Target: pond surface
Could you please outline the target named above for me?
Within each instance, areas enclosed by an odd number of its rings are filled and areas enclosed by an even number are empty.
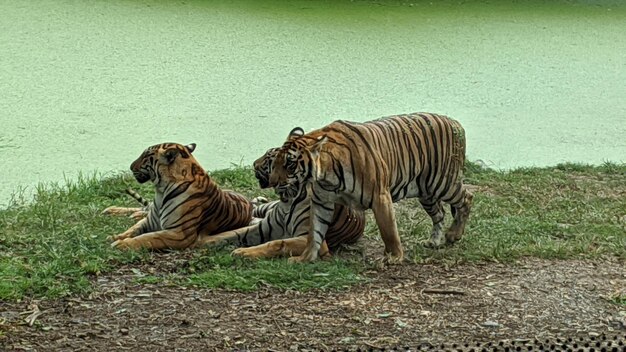
[[[84,172],[125,170],[146,146],[167,141],[199,144],[195,155],[207,170],[249,164],[269,147],[278,146],[295,125],[309,131],[339,118],[362,121],[393,114],[418,111],[444,113],[461,121],[467,130],[469,160],[481,159],[490,167],[545,166],[567,161],[599,164],[605,161],[626,162],[626,8],[617,1],[493,2],[402,2],[296,1],[115,1],[42,0],[38,1],[0,1],[0,155],[4,163],[0,169],[0,205],[7,202],[11,193],[23,186],[30,190],[37,182],[62,181]]]

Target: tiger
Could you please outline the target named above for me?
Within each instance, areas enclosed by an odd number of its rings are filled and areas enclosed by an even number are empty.
[[[242,195],[231,191],[221,190],[200,165],[192,154],[196,147],[194,143],[187,145],[172,143],[163,143],[150,146],[131,164],[130,168],[136,180],[142,184],[151,180],[155,187],[155,198],[147,207],[147,216],[122,233],[111,237],[114,241],[110,246],[122,249],[136,249],[140,248],[159,249],[169,248],[176,249],[193,248],[202,243],[203,239],[217,233],[251,224],[253,204]],[[109,214],[117,213],[115,207],[105,209],[104,213]]]
[[[433,222],[430,238],[423,243],[429,247],[438,248],[447,243],[453,243],[462,238],[469,217],[473,196],[463,184],[463,173],[466,145],[464,129],[458,121],[442,115],[427,113],[412,113],[385,117],[362,123],[338,120],[324,127],[305,134],[301,127],[294,128],[277,154],[268,182],[283,199],[299,199],[303,193],[312,198],[308,217],[313,220],[307,237],[307,247],[301,256],[290,258],[291,262],[309,262],[317,259],[319,249],[325,238],[336,203],[360,209],[372,209],[384,244],[385,260],[391,264],[401,263],[403,259],[403,250],[396,223],[393,203],[405,198],[417,198]],[[442,232],[444,216],[443,202],[450,204],[453,221],[445,236]]]
[[[303,192],[298,198],[290,200],[286,199],[257,205],[255,216],[262,219],[257,224],[239,229],[230,231],[207,238],[210,242],[234,244],[240,247],[231,252],[235,256],[240,256],[250,258],[268,258],[273,257],[301,255],[306,246],[310,223],[308,216],[308,210],[310,199]],[[327,257],[343,245],[352,244],[363,236],[365,225],[365,216],[363,211],[356,210],[338,204],[331,218],[328,233],[320,251],[320,256]],[[254,172],[261,188],[269,188],[268,182],[274,160],[280,148],[272,148],[253,163]]]

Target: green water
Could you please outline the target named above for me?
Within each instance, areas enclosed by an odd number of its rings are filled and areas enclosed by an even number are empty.
[[[412,6],[398,2],[300,1],[264,2],[130,1],[74,1],[64,0],[16,1],[0,0],[0,157],[0,205],[19,187],[31,187],[39,181],[56,181],[76,177],[79,171],[125,170],[146,146],[165,141],[197,142],[197,156],[207,170],[249,163],[267,149],[280,144],[291,128],[298,126],[311,130],[339,118],[362,121],[390,114],[418,111],[445,113],[461,121],[467,129],[469,158],[497,168],[550,165],[565,161],[595,163],[626,160],[626,8],[615,2],[518,1],[414,2]]]

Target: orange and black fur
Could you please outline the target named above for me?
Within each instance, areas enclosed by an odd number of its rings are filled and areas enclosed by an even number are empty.
[[[254,216],[263,218],[254,225],[212,236],[208,241],[216,241],[220,243],[228,243],[250,248],[238,248],[232,253],[236,255],[254,258],[262,257],[299,256],[305,250],[311,221],[308,210],[311,199],[304,192],[294,199],[288,199],[257,205]],[[323,256],[334,251],[342,245],[354,243],[363,235],[365,224],[365,219],[363,211],[355,210],[341,205],[337,205],[330,221],[329,229],[324,242],[321,246],[320,255]],[[274,148],[269,150],[260,158],[254,162],[255,175],[261,188],[267,188],[269,178],[274,160],[280,148]]]
[[[363,123],[358,123],[339,120],[317,130],[305,134],[301,128],[294,129],[276,156],[269,183],[284,199],[298,199],[304,192],[311,198],[309,235],[306,249],[300,257],[293,257],[292,261],[312,261],[316,259],[320,248],[324,240],[337,202],[358,209],[372,209],[385,246],[385,252],[390,262],[402,262],[403,250],[398,232],[392,203],[405,198],[416,197],[430,216],[433,224],[430,240],[426,244],[433,247],[440,247],[446,242],[451,243],[460,239],[463,234],[472,203],[472,195],[463,185],[463,170],[465,159],[465,131],[458,122],[445,116],[427,113],[414,113],[387,117]],[[442,231],[444,215],[443,202],[450,203],[454,220],[444,237]]]
[[[141,248],[160,249],[167,248],[180,249],[198,246],[210,235],[245,226],[251,222],[253,205],[243,196],[233,192],[221,190],[206,173],[192,155],[195,148],[195,143],[185,146],[173,143],[165,143],[149,147],[132,163],[130,168],[138,183],[152,182],[155,187],[155,200],[147,206],[147,216],[126,231],[113,237],[112,247],[134,249]],[[104,214],[120,214],[120,208],[113,207],[105,209]]]

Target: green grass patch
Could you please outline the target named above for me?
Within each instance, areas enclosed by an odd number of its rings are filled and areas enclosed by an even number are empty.
[[[161,273],[147,275],[140,269],[135,268],[131,269],[136,276],[133,282],[141,284],[154,284],[158,283],[177,286],[188,286],[204,288],[218,288],[241,291],[253,291],[261,287],[271,287],[304,291],[312,289],[340,289],[347,288],[356,283],[366,281],[359,273],[364,265],[353,260],[341,260],[337,259],[320,261],[307,265],[293,265],[284,260],[247,260],[231,256],[227,251],[217,248],[208,248],[186,251],[185,258],[179,258],[174,252],[164,255],[156,255],[151,261],[169,260],[176,256],[175,270],[165,270]],[[149,267],[148,271],[154,271],[154,267]]]
[[[352,262],[335,259],[327,261],[320,261],[307,265],[296,265],[290,264],[285,260],[268,260],[252,261],[235,258],[224,252],[208,251],[190,261],[189,275],[183,282],[197,287],[208,288],[222,288],[249,291],[265,286],[304,291],[312,289],[331,289],[346,288],[358,282],[362,282],[363,278],[358,275],[361,265]]]
[[[476,164],[470,164],[466,173],[466,183],[474,186],[474,204],[465,236],[459,244],[439,251],[427,249],[412,241],[416,238],[425,239],[430,231],[430,221],[422,213],[416,217],[421,221],[412,220],[410,216],[415,216],[413,209],[419,208],[419,203],[399,204],[400,214],[398,221],[402,233],[409,233],[413,258],[419,262],[425,260],[487,260],[508,261],[527,256],[551,259],[580,258],[591,258],[607,255],[626,257],[626,165],[606,163],[598,167],[575,164],[564,164],[548,168],[525,168],[506,172],[480,169]]]
[[[430,220],[414,199],[401,202],[396,207],[399,227],[408,257],[416,262],[433,261],[473,261],[490,260],[505,261],[527,256],[547,258],[592,258],[602,256],[618,256],[626,259],[626,166],[608,163],[597,167],[574,164],[566,164],[548,168],[526,168],[505,172],[481,169],[478,165],[469,163],[466,174],[467,182],[475,187],[474,205],[466,235],[458,245],[438,250],[428,250],[418,244],[430,234]],[[97,175],[82,176],[66,185],[52,184],[37,187],[33,200],[28,200],[18,191],[7,209],[0,210],[0,299],[19,299],[23,297],[54,297],[90,292],[90,278],[128,264],[139,267],[151,264],[155,254],[146,252],[122,252],[110,248],[106,236],[120,233],[134,223],[131,219],[102,216],[100,212],[109,205],[138,206],[123,191],[128,185],[150,199],[154,194],[150,185],[139,185],[127,174],[103,176]],[[368,266],[358,255],[307,265],[288,265],[285,259],[250,261],[232,258],[226,250],[207,250],[194,251],[187,263],[172,273],[155,273],[137,278],[138,283],[168,282],[201,287],[216,287],[240,290],[254,290],[263,285],[296,290],[342,288],[360,281],[359,275]],[[222,188],[236,190],[249,197],[261,195],[274,199],[273,191],[259,190],[252,172],[248,167],[211,172],[212,176]],[[367,230],[370,245],[382,247],[375,224],[370,220]]]
[[[624,295],[619,295],[615,296],[612,300],[613,303],[626,307],[626,294],[622,294]]]

